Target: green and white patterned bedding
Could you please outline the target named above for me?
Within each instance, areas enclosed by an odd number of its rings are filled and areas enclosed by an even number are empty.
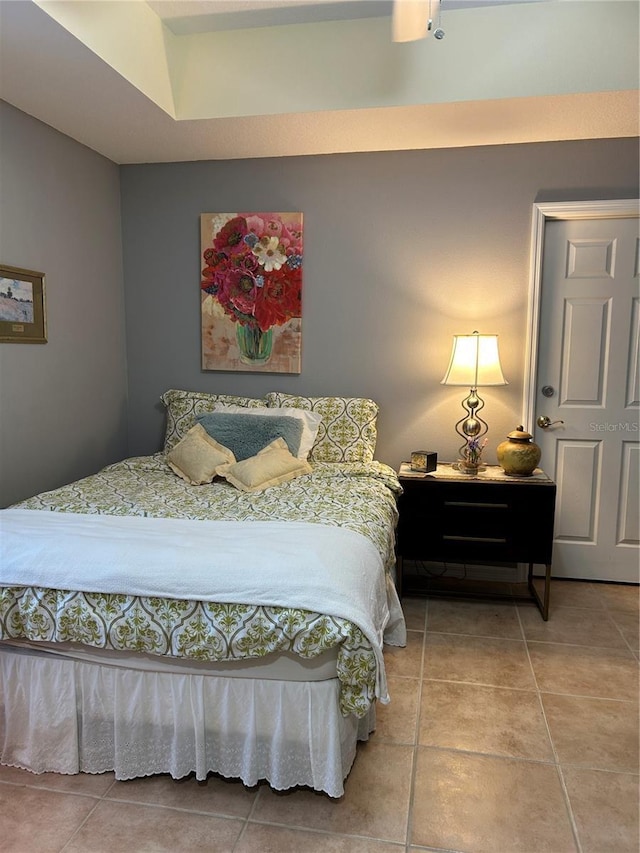
[[[331,648],[338,648],[338,676],[341,686],[341,713],[364,716],[375,696],[376,660],[374,651],[359,628],[347,620],[307,610],[113,594],[67,591],[36,587],[0,587],[0,639],[28,639],[33,641],[76,642],[99,648],[136,651],[204,661],[235,660],[260,657],[277,651],[288,651],[310,659]],[[401,489],[395,472],[383,463],[316,463],[311,474],[255,494],[242,493],[224,481],[207,486],[189,486],[168,468],[164,454],[128,459],[110,466],[95,475],[19,503],[18,508],[61,512],[240,521],[290,521],[318,523],[346,528],[367,536],[377,548],[388,571],[394,563],[394,532],[397,519],[396,498]]]

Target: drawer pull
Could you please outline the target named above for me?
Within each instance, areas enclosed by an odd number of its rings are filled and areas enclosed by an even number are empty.
[[[505,538],[481,537],[462,536],[454,535],[442,535],[443,540],[452,541],[457,541],[481,543],[493,543],[506,544],[508,540]]]
[[[480,508],[503,509],[508,509],[510,505],[503,503],[471,502],[464,501],[444,501],[444,506],[459,507],[473,507]]]

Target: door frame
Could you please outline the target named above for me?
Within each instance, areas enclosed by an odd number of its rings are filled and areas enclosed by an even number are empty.
[[[560,220],[631,218],[640,216],[640,199],[628,199],[551,202],[534,203],[533,210],[531,240],[531,255],[528,297],[528,311],[523,392],[523,422],[529,433],[534,434],[537,390],[537,362],[540,332],[540,314],[542,295],[542,281],[545,228],[547,221]]]

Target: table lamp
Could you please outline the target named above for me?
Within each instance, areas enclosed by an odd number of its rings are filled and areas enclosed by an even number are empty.
[[[469,335],[454,335],[453,346],[449,365],[441,384],[450,385],[458,385],[470,387],[470,393],[461,403],[466,415],[455,424],[456,432],[465,440],[460,449],[460,453],[463,458],[468,442],[473,439],[478,440],[488,431],[488,425],[478,414],[484,406],[484,402],[477,392],[478,386],[503,385],[508,384],[503,375],[500,362],[497,335],[480,334],[476,331]]]

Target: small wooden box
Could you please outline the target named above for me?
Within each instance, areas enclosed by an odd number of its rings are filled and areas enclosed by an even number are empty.
[[[411,470],[422,473],[426,473],[435,471],[437,467],[437,453],[433,451],[411,451]]]

